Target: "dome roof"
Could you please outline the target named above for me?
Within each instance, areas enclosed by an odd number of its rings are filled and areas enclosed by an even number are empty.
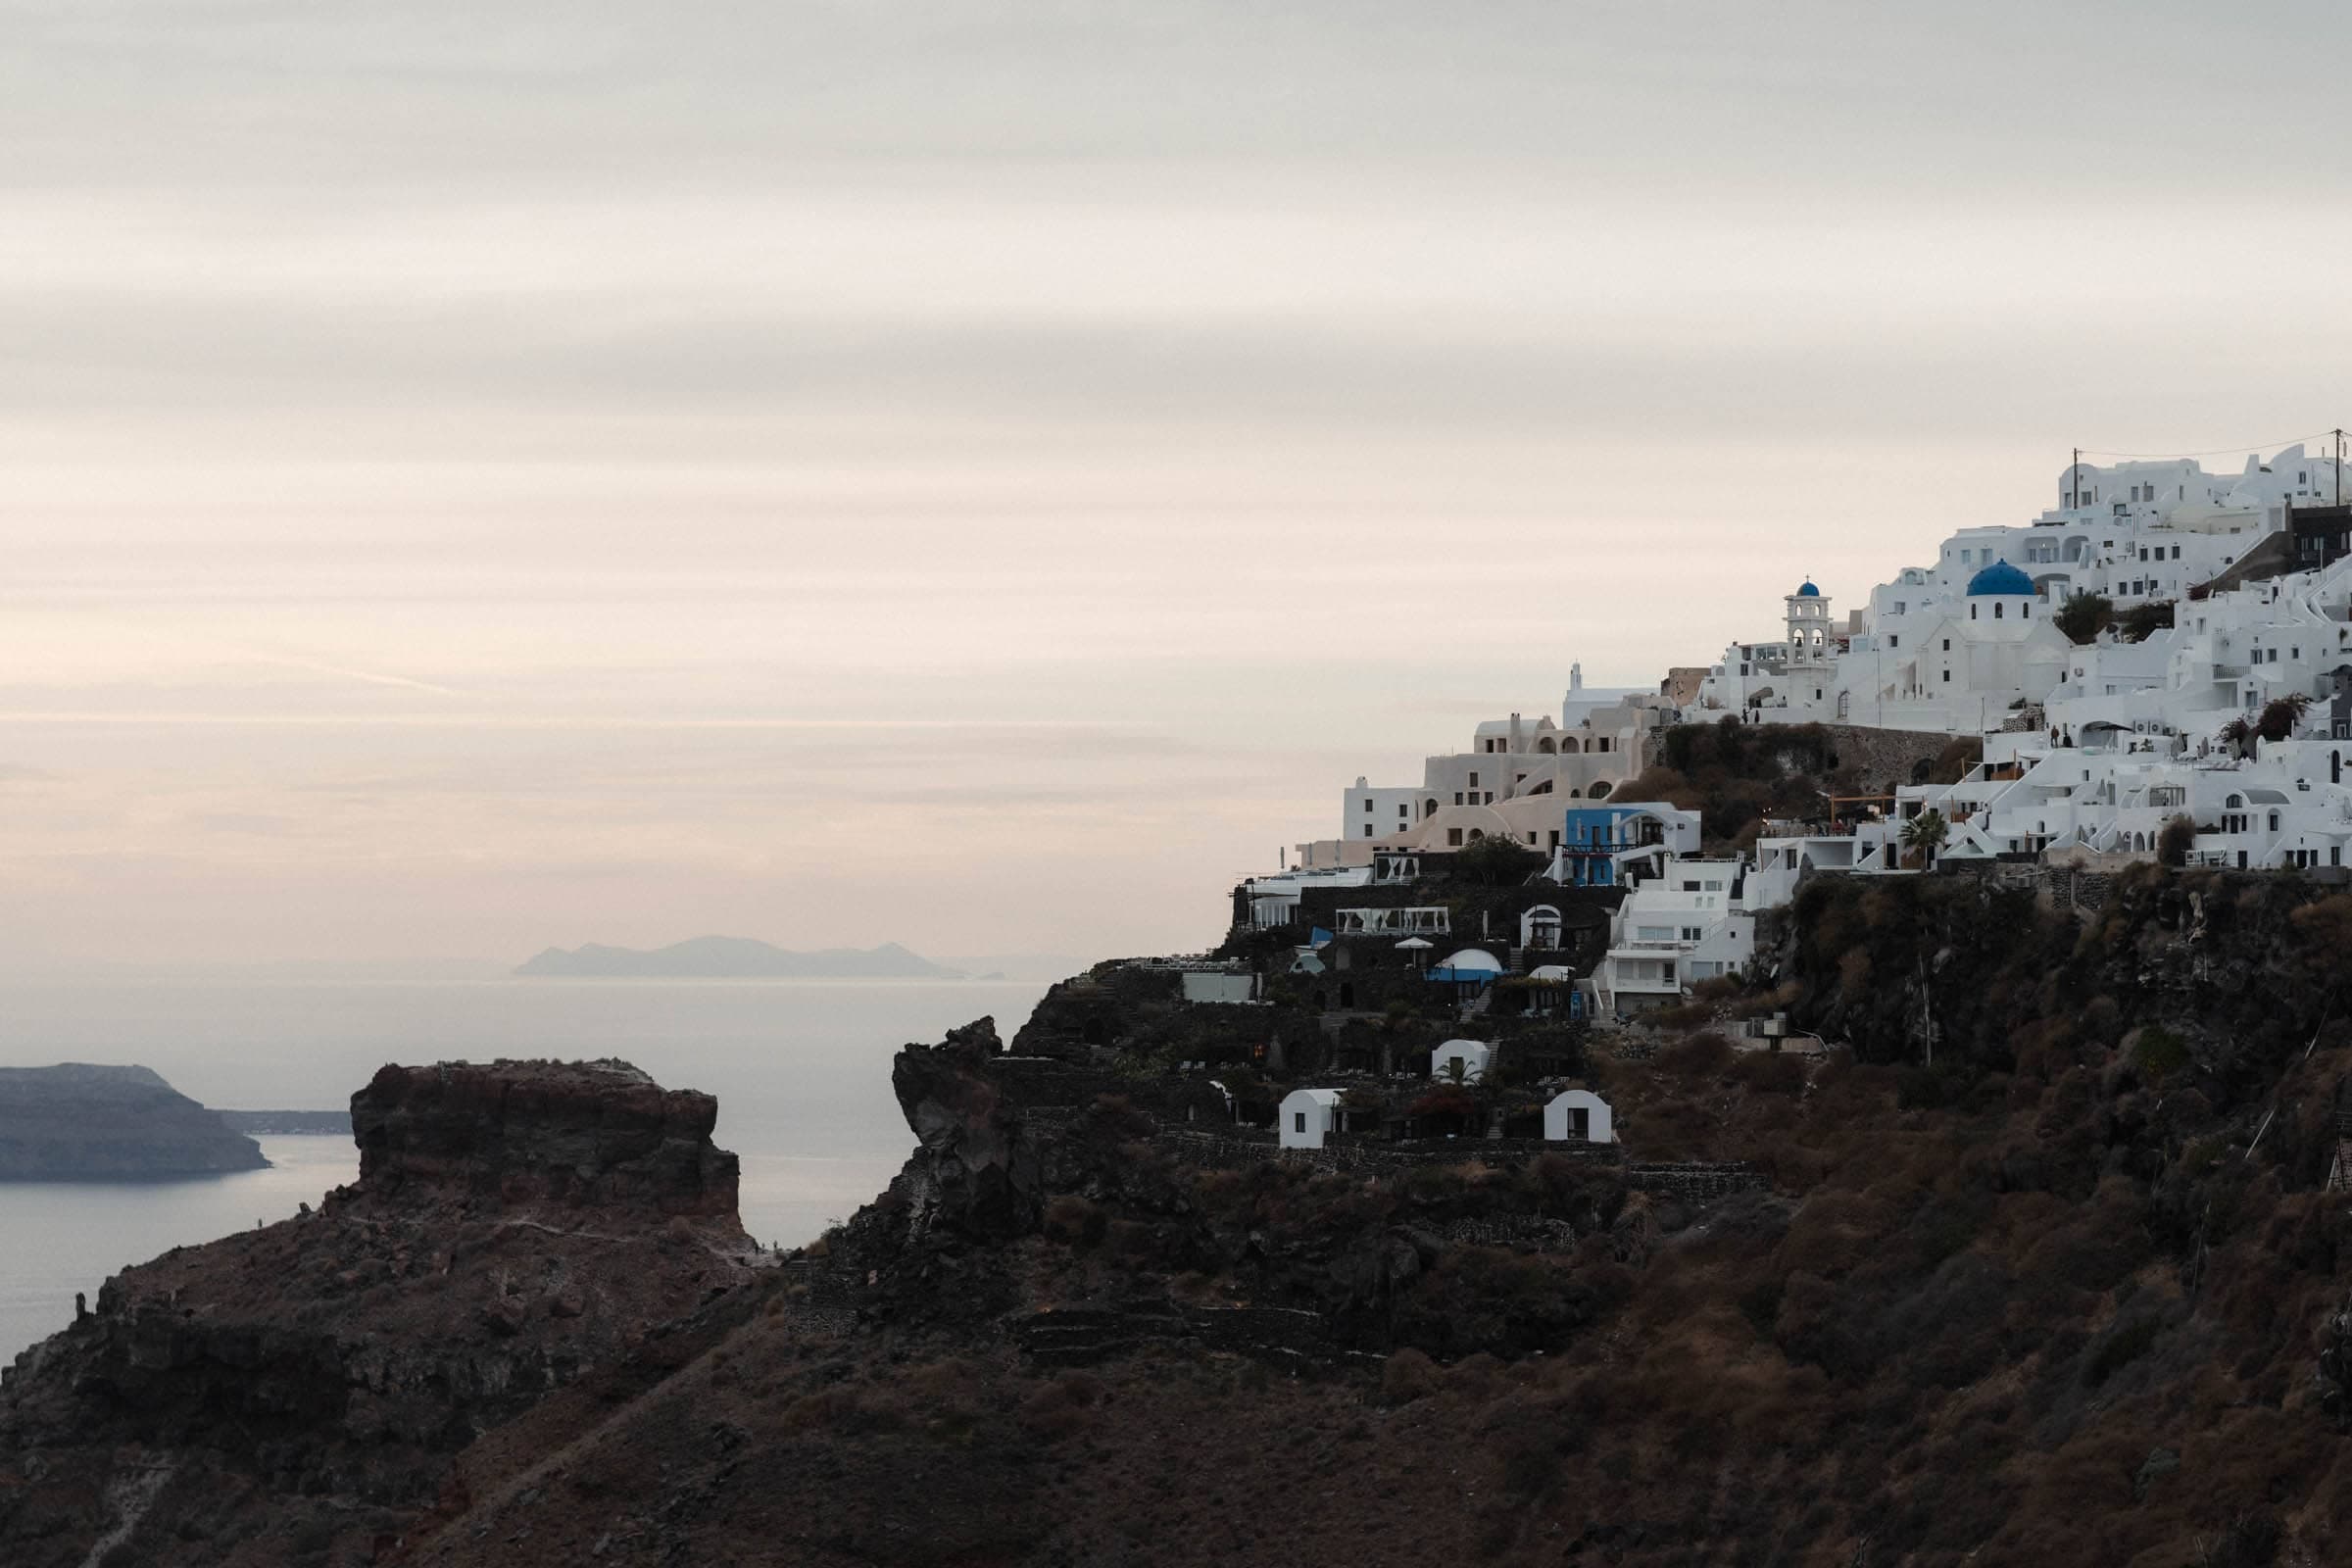
[[[1966,590],[1967,596],[2005,595],[2032,596],[2035,591],[2033,581],[2025,572],[2009,564],[2003,559],[1979,570],[1969,581]]]
[[[1821,596],[1821,590],[1809,579],[1804,581],[1796,591],[1794,597],[1816,598]]]

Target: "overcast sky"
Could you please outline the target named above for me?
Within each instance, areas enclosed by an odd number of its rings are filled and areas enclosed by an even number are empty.
[[[661,943],[717,930],[801,946],[901,940],[927,952],[1161,952],[1214,941],[1234,876],[1336,826],[1345,783],[1408,782],[1481,717],[1556,709],[1572,659],[1594,684],[1643,683],[1776,626],[1780,595],[1809,572],[1845,608],[1956,525],[2022,521],[2051,501],[2071,445],[2164,453],[2277,440],[2352,418],[2348,139],[2333,14],[2314,6],[1338,4],[301,4],[231,0],[0,0],[0,950],[26,964],[521,957],[549,943]]]

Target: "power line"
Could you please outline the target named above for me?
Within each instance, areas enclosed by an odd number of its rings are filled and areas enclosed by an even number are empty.
[[[2196,451],[2146,453],[2090,448],[2078,449],[2084,455],[2139,461],[2156,461],[2270,452],[2300,443],[2316,442],[2334,435],[2334,430],[2322,430],[2305,435],[2277,440],[2249,443]]]

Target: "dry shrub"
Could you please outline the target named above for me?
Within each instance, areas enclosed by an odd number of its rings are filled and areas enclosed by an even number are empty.
[[[1685,1078],[1712,1078],[1720,1075],[1728,1068],[1736,1054],[1730,1042],[1721,1035],[1710,1031],[1690,1036],[1660,1051],[1654,1060],[1661,1071]]]
[[[1090,1119],[1096,1127],[1123,1139],[1147,1138],[1157,1130],[1157,1123],[1150,1114],[1138,1108],[1128,1097],[1119,1095],[1102,1095],[1097,1097],[1090,1109]]]
[[[1672,1031],[1694,1030],[1705,1026],[1713,1020],[1715,1009],[1711,1004],[1699,1000],[1651,1009],[1646,1015],[1646,1021],[1661,1029]]]
[[[2122,1031],[2122,1009],[2113,997],[2101,993],[2082,1008],[2078,1016],[2078,1033],[2082,1039],[2104,1047],[2114,1045]]]
[[[1438,1393],[1444,1386],[1444,1379],[1436,1365],[1424,1352],[1409,1347],[1396,1351],[1388,1358],[1383,1368],[1380,1396],[1383,1404],[1402,1405]]]
[[[1478,1434],[1481,1445],[1498,1459],[1503,1495],[1520,1502],[1538,1501],[1559,1482],[1564,1459],[1582,1429],[1561,1419],[1557,1401],[1524,1391],[1511,1391],[1481,1413]]]
[[[1099,1205],[1078,1195],[1067,1193],[1054,1196],[1046,1206],[1043,1224],[1046,1237],[1065,1246],[1091,1248],[1101,1244],[1106,1232],[1109,1221]]]
[[[777,1425],[785,1433],[848,1430],[857,1426],[861,1413],[858,1398],[855,1391],[840,1386],[817,1391],[793,1400],[779,1414]]]
[[[1482,1403],[1496,1396],[1507,1383],[1507,1372],[1503,1363],[1495,1356],[1485,1351],[1478,1351],[1463,1358],[1451,1367],[1446,1378],[1447,1391],[1468,1400]]]
[[[1776,1268],[1831,1278],[1854,1269],[1868,1258],[1892,1226],[1893,1216],[1886,1202],[1854,1192],[1825,1191],[1812,1196],[1797,1211],[1774,1255]]]
[[[1054,1442],[1089,1430],[1098,1422],[1105,1391],[1101,1380],[1085,1372],[1066,1372],[1044,1385],[1023,1401],[1016,1417],[1026,1433],[1044,1442]]]
[[[1804,1059],[1791,1054],[1772,1052],[1755,1052],[1741,1054],[1732,1066],[1728,1076],[1753,1093],[1788,1096],[1802,1094],[1807,1084],[1807,1067]]]

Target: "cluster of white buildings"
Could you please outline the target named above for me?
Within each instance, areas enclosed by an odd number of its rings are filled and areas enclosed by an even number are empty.
[[[1733,644],[1677,702],[1661,689],[1586,689],[1576,669],[1558,719],[1510,717],[1479,725],[1468,751],[1428,758],[1418,787],[1356,785],[1344,793],[1340,835],[1299,847],[1298,868],[1252,882],[1251,921],[1276,925],[1306,884],[1411,879],[1418,855],[1442,855],[1497,835],[1546,854],[1553,882],[1631,888],[1614,917],[1606,958],[1579,986],[1601,1016],[1673,1000],[1750,961],[1757,913],[1788,902],[1803,876],[1826,873],[1905,875],[1950,858],[2059,859],[2104,867],[2155,857],[2170,827],[2193,864],[2305,870],[2344,867],[2352,839],[2352,525],[2339,460],[2293,446],[2235,474],[2209,474],[2193,460],[2069,466],[2058,478],[2057,504],[2023,525],[1968,528],[1943,541],[1931,564],[1904,567],[1841,620],[1810,580],[1786,595],[1776,640]],[[1740,858],[1703,858],[1692,813],[1616,796],[1647,763],[1660,727],[1737,715],[1762,722],[1824,722],[1984,737],[1984,760],[1955,784],[1901,786],[1886,811],[1829,829],[1769,833]],[[2080,645],[2059,628],[2058,612],[2077,593],[2106,598],[2118,616],[2144,606],[2132,641],[2119,622]],[[1945,826],[1933,855],[1905,841],[1909,822],[1934,811]]]
[[[1903,567],[1840,622],[1828,598],[1809,580],[1788,595],[1777,640],[1733,643],[1701,683],[1696,709],[1796,722],[1815,720],[1963,734],[1993,730],[2069,679],[2082,680],[2074,647],[2051,616],[2074,593],[2097,594],[2121,611],[2157,603],[2184,604],[2191,592],[2245,566],[2265,542],[2291,538],[2294,515],[2330,510],[2344,476],[2334,456],[2313,457],[2298,444],[2230,477],[2208,474],[2192,460],[2071,466],[2058,476],[2058,504],[2025,525],[1967,528],[1944,541],[1932,564]],[[2116,679],[2138,676],[2146,656],[2121,659]]]
[[[1586,688],[1580,665],[1573,665],[1558,721],[1545,714],[1530,719],[1519,713],[1478,724],[1468,750],[1428,757],[1418,786],[1372,786],[1364,776],[1344,792],[1338,836],[1298,845],[1298,865],[1316,869],[1371,865],[1376,851],[1451,850],[1496,835],[1544,851],[1556,847],[1560,809],[1569,801],[1603,800],[1645,767],[1652,732],[1677,718],[1679,710],[1656,692],[1645,688]]]
[[[1278,1146],[1285,1149],[1321,1150],[1334,1135],[1348,1133],[1350,1112],[1340,1090],[1329,1088],[1303,1088],[1293,1091],[1279,1103],[1276,1128]],[[1616,1142],[1612,1106],[1591,1090],[1575,1088],[1560,1091],[1544,1104],[1544,1139],[1548,1142],[1607,1145]],[[1494,1049],[1485,1042],[1453,1040],[1439,1048],[1438,1055],[1450,1060],[1473,1054],[1483,1065]],[[1383,1112],[1371,1109],[1361,1114],[1375,1126]],[[1446,1077],[1453,1074],[1438,1071],[1434,1076]]]

